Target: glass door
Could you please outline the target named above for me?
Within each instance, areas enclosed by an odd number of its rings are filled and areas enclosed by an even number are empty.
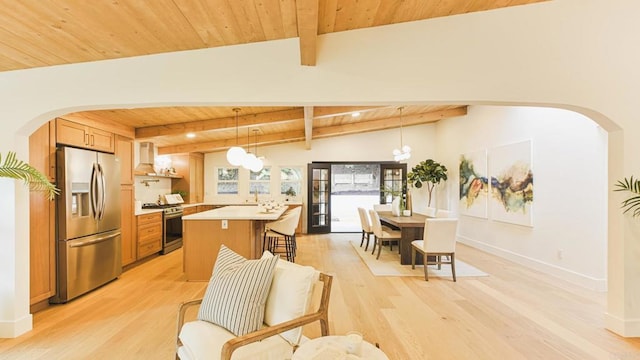
[[[327,163],[312,163],[308,165],[308,218],[308,224],[307,233],[331,233],[331,228],[330,196],[331,194],[331,164]]]
[[[407,165],[398,163],[387,164],[383,163],[380,168],[381,187],[380,196],[380,204],[390,204],[395,196],[406,196],[406,173]]]

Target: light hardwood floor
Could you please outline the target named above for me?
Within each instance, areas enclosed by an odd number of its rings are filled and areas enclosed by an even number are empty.
[[[378,344],[393,359],[640,359],[640,339],[624,339],[604,329],[605,294],[592,292],[462,245],[458,247],[457,257],[490,274],[479,278],[461,278],[455,283],[448,279],[434,278],[427,282],[421,277],[374,277],[348,243],[360,234],[298,236],[298,263],[310,265],[335,275],[330,306],[330,334],[341,334],[354,329],[360,330],[368,341]],[[117,280],[91,293],[64,305],[55,305],[34,315],[34,330],[16,339],[0,339],[0,359],[172,359],[174,355],[175,327],[177,309],[180,302],[201,296],[207,283],[185,282],[182,272],[182,254],[180,249],[127,271]],[[319,336],[319,326],[305,327],[305,336],[314,337]]]

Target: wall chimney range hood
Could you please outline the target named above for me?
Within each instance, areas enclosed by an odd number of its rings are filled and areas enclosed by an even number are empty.
[[[135,173],[147,175],[150,174],[155,174],[156,172],[154,168],[154,159],[155,157],[154,144],[150,142],[141,142],[139,149],[139,163],[135,169]]]

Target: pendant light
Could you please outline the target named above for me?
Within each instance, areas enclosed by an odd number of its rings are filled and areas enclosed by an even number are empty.
[[[398,109],[400,113],[400,149],[397,149],[397,148],[393,150],[394,160],[398,162],[405,160],[408,160],[411,156],[411,150],[410,146],[406,145],[403,145],[403,141],[402,114],[403,107],[399,107]]]
[[[247,169],[253,172],[259,172],[264,168],[264,163],[262,159],[257,156],[257,135],[260,129],[253,129],[255,136],[255,153],[248,152],[243,162],[242,166]],[[249,142],[249,131],[248,133],[248,144]]]
[[[239,146],[238,133],[238,114],[241,108],[234,108],[233,111],[235,112],[236,132],[236,146],[230,147],[227,153],[227,159],[230,164],[234,166],[238,166],[242,165],[245,158],[247,154],[243,148]]]

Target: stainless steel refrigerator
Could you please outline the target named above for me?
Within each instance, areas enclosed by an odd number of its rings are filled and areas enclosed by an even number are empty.
[[[120,161],[115,155],[88,150],[60,146],[57,150],[57,186],[62,190],[56,204],[57,228],[57,293],[50,301],[54,303],[63,303],[92,290],[116,278],[122,273],[121,254],[121,239]]]

